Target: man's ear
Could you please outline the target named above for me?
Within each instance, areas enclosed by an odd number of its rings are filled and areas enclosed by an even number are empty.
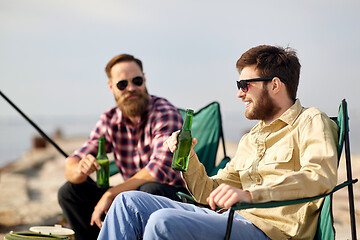
[[[280,90],[282,86],[283,83],[281,81],[278,77],[275,77],[272,79],[271,90],[274,94],[277,94]]]
[[[108,85],[110,89],[111,91],[113,86],[111,80],[109,79],[107,82]]]

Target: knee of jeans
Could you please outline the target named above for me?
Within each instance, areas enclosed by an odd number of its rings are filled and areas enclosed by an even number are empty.
[[[169,238],[169,239],[173,238],[172,234],[176,228],[176,226],[172,227],[173,224],[176,224],[176,220],[174,223],[174,214],[173,209],[160,209],[151,214],[146,225],[144,235],[144,240],[146,235],[147,240],[148,239],[155,238],[155,236],[161,236],[166,239]]]
[[[137,211],[139,209],[147,209],[147,208],[149,201],[149,197],[154,196],[145,192],[137,191],[126,191],[117,195],[112,204],[113,206],[114,204],[114,208],[119,208],[132,209]]]
[[[133,202],[137,202],[138,200],[142,199],[143,195],[146,194],[146,193],[138,191],[132,190],[131,191],[127,191],[119,193],[115,198],[113,202],[114,203],[127,205],[133,203]]]
[[[143,196],[144,195],[148,195],[145,193],[140,191],[134,190],[128,190],[130,191],[125,191],[118,194],[116,198],[134,199],[136,199]]]
[[[168,209],[164,208],[166,209],[161,209],[156,211],[150,215],[149,219],[147,224],[154,225],[154,226],[157,225],[159,226],[159,224],[163,226],[165,226],[172,223],[174,218],[174,211],[177,211],[174,209]]]

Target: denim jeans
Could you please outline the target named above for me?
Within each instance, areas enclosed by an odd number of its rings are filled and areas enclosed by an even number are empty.
[[[108,212],[101,230],[98,239],[102,240],[113,239],[142,239],[146,240],[161,239],[207,239],[224,239],[226,231],[228,212],[220,214],[208,209],[199,207],[186,203],[177,202],[164,197],[152,195],[147,193],[136,191],[129,191],[120,194],[116,197]],[[235,212],[232,230],[231,239],[270,239],[259,229],[250,222]]]

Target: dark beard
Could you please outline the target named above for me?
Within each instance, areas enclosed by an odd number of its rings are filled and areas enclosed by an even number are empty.
[[[252,106],[254,107],[252,112],[246,114],[246,118],[253,120],[261,120],[265,121],[273,118],[277,113],[280,109],[280,107],[276,106],[270,97],[267,89],[263,87],[263,90],[256,105]]]
[[[135,92],[130,92],[127,94],[118,98],[116,96],[115,99],[117,103],[117,104],[121,111],[124,116],[129,117],[135,117],[140,116],[146,111],[148,104],[148,102],[149,98],[148,93],[146,88],[144,92],[134,91]],[[127,99],[128,97],[133,95],[137,95],[139,97],[136,99]]]

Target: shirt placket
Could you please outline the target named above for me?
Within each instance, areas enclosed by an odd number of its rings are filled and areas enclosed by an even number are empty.
[[[140,136],[141,133],[140,126],[141,125],[140,122],[138,122],[134,125],[133,134],[133,140],[134,148],[133,155],[134,163],[139,167],[137,168],[142,168],[143,166],[142,162],[141,161],[141,156],[138,148],[142,146],[139,146]]]
[[[262,159],[265,153],[266,149],[266,138],[270,135],[270,131],[268,127],[265,127],[260,130],[256,139],[256,158],[251,167],[249,173],[250,177],[253,182],[253,184],[260,185],[263,183],[263,179],[259,173],[258,166],[259,168],[259,163]]]

